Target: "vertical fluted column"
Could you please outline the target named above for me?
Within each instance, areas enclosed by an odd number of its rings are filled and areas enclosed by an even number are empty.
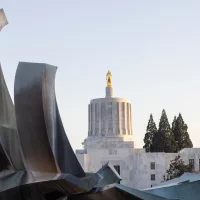
[[[129,103],[125,104],[127,105],[127,135],[131,134],[130,133],[130,114]]]
[[[112,106],[113,111],[112,116],[113,130],[113,134],[115,135],[119,135],[117,133],[116,126],[117,120],[116,122],[117,114],[117,103],[114,102]]]
[[[119,104],[117,101],[117,110],[116,123],[117,135],[120,135],[119,120]]]
[[[92,105],[92,134],[94,137],[95,133],[95,103],[92,103],[91,107]]]
[[[109,135],[113,135],[113,103],[111,102],[107,102],[108,111],[107,109],[108,113],[107,112],[108,116],[108,121],[107,119],[108,123],[108,133]]]
[[[123,101],[122,106],[122,133],[124,136],[125,132],[125,104]]]
[[[106,113],[105,102],[102,102],[101,105],[101,134],[102,136],[106,135],[106,123],[105,125],[106,121]]]
[[[99,125],[99,136],[101,133],[101,125],[102,123],[101,118],[102,120],[101,113],[102,115],[101,110],[101,105],[102,107],[101,103],[98,103],[98,109],[99,117],[98,115]]]
[[[121,118],[122,116],[122,104],[123,103],[119,102],[119,135],[122,135],[122,122]]]
[[[91,124],[90,119],[90,103],[88,106],[88,136],[90,136],[90,122]]]
[[[132,135],[132,112],[131,103],[130,106],[130,133],[131,131],[130,135]]]
[[[122,103],[124,104],[124,134],[127,135],[127,119],[128,121],[127,116],[127,104],[126,103]]]
[[[94,134],[97,135],[98,135],[99,131],[99,125],[98,112],[98,103],[96,103],[94,104],[94,108],[95,116],[94,114],[95,118],[95,129]]]
[[[90,104],[90,136],[92,136],[92,104]]]
[[[107,115],[108,111],[108,107],[106,101],[105,104],[105,118],[104,116],[105,122],[105,135],[108,135],[108,113]]]

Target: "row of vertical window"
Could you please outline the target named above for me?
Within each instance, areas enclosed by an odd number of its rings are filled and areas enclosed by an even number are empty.
[[[151,170],[155,170],[155,162],[151,162],[150,164],[150,168]],[[151,174],[150,179],[152,180],[150,181],[155,181],[156,179],[156,178],[155,174]]]

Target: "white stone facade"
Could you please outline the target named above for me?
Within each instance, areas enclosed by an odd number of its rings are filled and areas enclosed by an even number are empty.
[[[119,138],[114,141],[110,139],[100,138],[96,139],[96,141],[92,141],[88,138],[86,142],[86,148],[83,150],[77,150],[76,154],[80,163],[86,172],[95,172],[103,166],[107,161],[111,162],[113,166],[119,166],[120,170],[120,176],[124,179],[120,182],[127,186],[132,187],[136,189],[145,189],[159,184],[163,182],[163,177],[169,167],[170,161],[174,159],[178,154],[174,153],[145,153],[144,149],[134,149],[132,142],[124,142]],[[190,149],[183,149],[179,154],[185,163],[194,162],[194,167],[195,171],[200,171],[200,148],[192,148]],[[156,166],[151,169],[151,165]],[[151,180],[155,178],[155,180]]]
[[[122,178],[121,184],[138,189],[143,189],[151,187],[161,183],[166,172],[169,167],[170,161],[174,159],[178,154],[174,153],[146,153],[144,149],[136,149],[134,146],[134,142],[132,132],[132,115],[131,104],[128,100],[121,98],[113,98],[113,91],[112,87],[106,87],[106,98],[94,99],[90,101],[88,112],[89,120],[88,127],[88,136],[85,142],[84,149],[76,151],[77,158],[86,172],[95,172],[103,166],[108,161],[112,163],[114,167],[116,167]],[[184,149],[179,153],[187,165],[189,162],[194,164],[194,169],[199,172],[200,162],[200,149],[193,148],[189,149]]]
[[[127,135],[132,136],[131,109],[131,105],[129,101],[125,99],[119,98],[101,98],[99,99],[95,99],[90,102],[88,110],[89,114],[89,125],[88,136],[123,136]]]

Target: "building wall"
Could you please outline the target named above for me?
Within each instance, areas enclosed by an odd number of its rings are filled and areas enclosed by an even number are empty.
[[[138,152],[134,152],[132,155],[127,158],[127,161],[131,167],[129,169],[129,181],[127,185],[134,188],[141,189],[150,188],[148,187],[154,186],[162,182],[163,180],[163,176],[164,176],[171,160],[175,158],[176,154],[172,153],[164,154],[166,153],[152,153]],[[151,163],[155,163],[155,168],[151,169]],[[151,180],[151,176],[155,176],[155,180]]]
[[[120,166],[120,174],[122,178],[121,183],[127,186],[132,187],[136,189],[145,189],[159,184],[164,181],[163,177],[165,174],[167,169],[169,168],[170,162],[172,160],[179,154],[175,153],[147,153],[142,149],[133,149],[128,141],[127,145],[126,142],[111,142],[99,141],[93,146],[89,143],[87,150],[87,154],[77,155],[79,161],[85,170],[91,172],[95,172],[107,162],[110,161],[113,166]],[[186,162],[184,163],[189,163],[189,159],[194,159],[194,167],[196,171],[199,171],[200,148],[192,148],[190,149],[185,149],[180,152],[181,158]],[[155,169],[151,169],[151,162],[155,164]],[[87,162],[86,159],[83,165],[83,158],[80,157],[87,157]],[[155,180],[151,180],[151,175],[155,175]]]
[[[88,159],[87,168],[90,172],[95,172],[100,168],[107,162],[110,161],[113,165],[117,165],[123,162],[125,154],[126,156],[129,155],[133,154],[134,145],[133,141],[124,142],[122,137],[118,137],[120,138],[115,137],[111,137],[107,138],[105,137],[101,137],[103,138],[95,138],[97,139],[92,138],[88,138],[86,141],[85,147],[87,150]]]
[[[193,160],[194,164],[194,170],[199,172],[200,170],[200,148],[186,148],[180,151],[181,158],[186,162],[184,163],[189,164],[189,160]]]

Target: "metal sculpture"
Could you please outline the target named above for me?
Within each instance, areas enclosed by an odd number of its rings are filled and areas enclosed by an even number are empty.
[[[142,191],[132,189],[118,184],[121,178],[112,165],[108,164],[104,165],[97,173],[85,173],[78,161],[71,147],[63,127],[56,102],[54,80],[57,67],[45,64],[20,62],[17,70],[15,79],[14,96],[15,105],[14,107],[6,86],[2,71],[0,69],[0,165],[0,199],[3,200],[48,200],[69,199],[73,200],[84,199],[96,200],[101,199],[105,200],[110,199],[143,199],[155,200],[167,199],[162,197]]]
[[[26,63],[19,63],[15,79],[15,88],[14,92],[16,116],[17,120],[17,125],[24,155],[24,159],[25,165],[28,170],[53,173],[68,173],[80,177],[84,177],[85,174],[74,153],[64,131],[58,110],[55,95],[54,83],[56,67],[44,64]]]
[[[1,7],[0,12],[0,30],[1,32],[2,28],[8,24],[8,20],[7,19],[3,9]]]

